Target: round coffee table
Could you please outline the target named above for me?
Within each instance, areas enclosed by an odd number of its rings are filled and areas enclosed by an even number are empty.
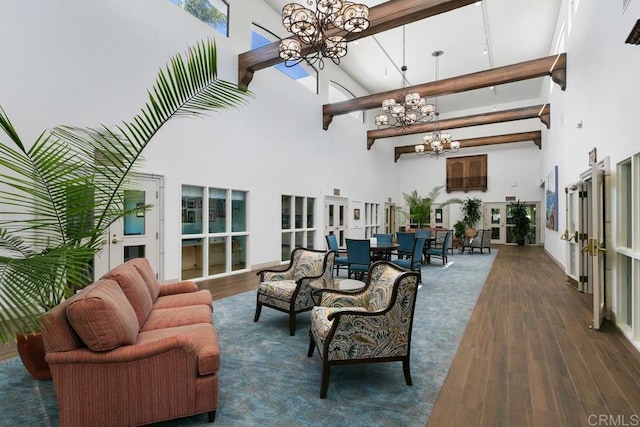
[[[342,279],[338,284],[339,291],[340,290],[354,290],[362,288],[365,284],[364,282],[358,280],[350,279]]]

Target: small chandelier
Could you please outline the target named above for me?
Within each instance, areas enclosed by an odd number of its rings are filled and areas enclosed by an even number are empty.
[[[421,97],[419,93],[406,93],[406,73],[407,69],[405,57],[405,28],[403,25],[403,64],[401,68],[402,76],[402,94],[403,102],[398,104],[394,98],[383,99],[382,108],[385,114],[380,114],[375,117],[375,123],[380,130],[381,127],[390,128],[395,127],[405,129],[419,122],[426,122],[432,120],[436,112],[436,106],[432,104],[427,104],[426,99]]]
[[[439,113],[435,111],[436,123],[436,129],[434,132],[424,135],[422,144],[418,144],[414,146],[415,152],[419,155],[423,155],[427,154],[437,159],[449,152],[453,153],[458,152],[460,145],[460,141],[452,141],[451,133],[444,133],[439,130],[437,125]],[[432,53],[432,54],[436,59],[436,65],[435,80],[438,81],[439,69],[439,58],[444,52],[439,50]],[[436,110],[438,99],[436,96]]]
[[[331,0],[315,0],[316,6],[315,12],[297,3],[290,3],[285,5],[282,10],[282,21],[285,28],[298,38],[288,38],[281,41],[279,47],[279,57],[285,60],[285,66],[290,67],[294,66],[305,60],[311,65],[317,62],[320,69],[324,68],[324,58],[330,58],[337,66],[340,62],[340,58],[347,54],[347,36],[352,33],[360,33],[369,27],[369,9],[366,5],[354,3],[349,1]],[[326,32],[333,29],[343,30],[344,34],[327,36]],[[302,56],[302,43],[310,46],[311,50],[306,56]],[[314,0],[307,0],[307,6],[313,6]]]

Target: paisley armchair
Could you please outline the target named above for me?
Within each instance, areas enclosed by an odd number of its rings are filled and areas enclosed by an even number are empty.
[[[314,295],[319,301],[319,305],[312,309],[308,357],[312,356],[317,345],[322,361],[322,373],[320,398],[326,398],[331,365],[402,361],[406,385],[412,385],[410,373],[410,353],[413,317],[418,286],[418,273],[407,271],[387,261],[378,261],[370,266],[367,284],[358,291],[345,291],[325,289],[314,291]]]
[[[297,248],[292,251],[289,265],[285,270],[267,269],[256,272],[260,277],[260,282],[258,286],[256,308],[253,322],[258,322],[263,305],[289,314],[290,335],[295,336],[296,314],[302,312],[310,310],[315,304],[310,291],[316,288],[334,288],[333,269],[336,252],[301,248]]]

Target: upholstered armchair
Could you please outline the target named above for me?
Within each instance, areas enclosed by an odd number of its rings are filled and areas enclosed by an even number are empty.
[[[260,277],[260,283],[258,287],[256,307],[254,318],[254,322],[258,322],[263,305],[289,314],[289,321],[290,335],[295,336],[296,314],[302,312],[310,310],[315,304],[310,291],[316,288],[334,288],[333,273],[333,267],[336,253],[332,251],[325,251],[301,248],[297,248],[292,251],[289,265],[285,270],[267,269],[256,272]]]
[[[474,237],[465,237],[462,249],[463,253],[467,248],[473,254],[474,249],[478,249],[482,254],[484,249],[487,249],[490,254],[491,246],[491,229],[480,229]]]
[[[322,373],[320,398],[325,398],[327,394],[331,365],[402,361],[406,385],[412,385],[410,373],[410,353],[413,317],[418,286],[418,273],[407,271],[387,261],[379,261],[370,266],[367,284],[359,291],[346,291],[322,289],[314,292],[320,304],[312,309],[308,357],[312,356],[317,345],[322,361]]]

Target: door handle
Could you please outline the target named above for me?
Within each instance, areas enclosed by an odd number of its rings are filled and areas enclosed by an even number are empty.
[[[118,239],[114,237],[111,242],[112,243],[114,244],[119,243],[123,241],[122,239]]]
[[[601,253],[606,253],[606,250],[607,251],[605,247],[601,247],[597,239],[593,237],[591,237],[590,239],[589,237],[587,244],[581,248],[581,253],[583,253],[588,252],[590,256],[595,257],[599,255]]]

